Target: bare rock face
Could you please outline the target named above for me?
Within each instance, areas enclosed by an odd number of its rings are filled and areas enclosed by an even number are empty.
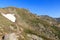
[[[7,34],[2,37],[2,40],[18,40],[15,33],[9,33],[11,34]]]

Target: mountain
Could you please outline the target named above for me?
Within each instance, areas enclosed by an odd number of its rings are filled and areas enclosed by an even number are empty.
[[[54,18],[58,21],[56,22],[60,22],[60,18]]]
[[[60,40],[60,28],[56,26],[58,23],[55,19],[46,15],[42,16],[43,15],[39,16],[38,16],[32,13],[28,10],[23,8],[19,8],[11,7],[8,7],[4,8],[0,8],[0,39],[6,34],[15,33],[18,39],[19,40]]]

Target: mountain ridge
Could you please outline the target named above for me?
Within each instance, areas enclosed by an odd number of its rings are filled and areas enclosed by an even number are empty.
[[[41,16],[37,16],[31,13],[29,10],[20,8],[10,7],[6,7],[8,8],[1,8],[0,11],[0,29],[1,27],[0,31],[1,35],[0,33],[1,37],[0,38],[2,38],[2,37],[5,33],[10,34],[8,33],[13,33],[17,34],[18,38],[18,40],[60,40],[60,32],[59,27],[55,26],[58,24],[54,18],[50,17]],[[16,21],[14,22],[12,22],[6,18],[1,15],[1,13],[8,14],[14,14],[16,18]]]

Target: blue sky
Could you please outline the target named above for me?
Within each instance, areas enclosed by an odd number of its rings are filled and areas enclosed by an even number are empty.
[[[0,8],[12,6],[20,8],[25,8],[30,10],[30,12],[31,12],[38,15],[48,15],[52,17],[60,17],[60,0],[0,0]]]

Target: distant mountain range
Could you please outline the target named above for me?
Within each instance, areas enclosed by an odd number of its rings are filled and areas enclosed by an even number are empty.
[[[60,22],[60,18],[54,18],[58,21],[56,22]]]

